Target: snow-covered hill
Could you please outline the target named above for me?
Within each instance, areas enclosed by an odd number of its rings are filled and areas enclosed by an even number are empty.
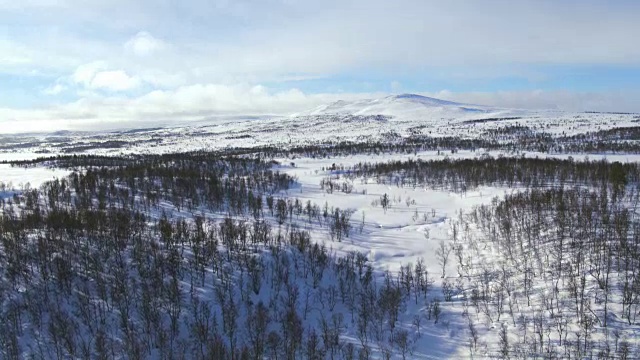
[[[486,139],[511,130],[544,137],[563,135],[568,136],[623,127],[635,127],[640,117],[636,114],[574,113],[555,110],[539,110],[511,109],[459,103],[411,94],[402,94],[373,99],[350,101],[339,101],[288,116],[216,118],[211,120],[161,126],[106,132],[59,132],[51,134],[28,134],[0,137],[0,152],[15,151],[38,153],[87,153],[112,154],[148,152],[159,153],[183,151],[257,147],[265,146],[286,147],[343,142],[384,142],[390,139],[400,140],[412,137],[460,137],[466,139]]]
[[[382,98],[347,101],[342,100],[320,106],[305,112],[294,114],[293,117],[319,115],[343,115],[347,114],[360,116],[371,115],[384,115],[396,118],[402,118],[409,117],[413,118],[429,116],[440,116],[463,115],[502,112],[506,110],[490,107],[458,103],[414,94],[390,95]]]

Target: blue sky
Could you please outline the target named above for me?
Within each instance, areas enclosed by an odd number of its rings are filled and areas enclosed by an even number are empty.
[[[438,1],[424,0],[329,0],[323,1],[283,0],[202,0],[178,2],[167,0],[27,0],[20,2],[0,0],[0,127],[46,126],[53,129],[83,123],[149,121],[155,118],[185,120],[219,114],[283,114],[303,110],[331,101],[409,92],[466,102],[511,107],[640,112],[640,47],[635,45],[640,37],[639,1],[463,0]]]

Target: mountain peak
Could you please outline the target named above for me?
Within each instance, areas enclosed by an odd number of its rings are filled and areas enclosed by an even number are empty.
[[[293,114],[293,116],[306,115],[351,114],[349,115],[381,115],[390,116],[396,118],[422,118],[434,116],[438,117],[447,116],[458,116],[459,114],[476,112],[487,112],[490,108],[482,106],[470,105],[409,93],[391,95],[380,98],[372,99],[363,99],[351,101],[338,100],[332,103],[320,106],[312,110],[303,113]]]
[[[389,96],[396,99],[411,99],[415,100],[426,99],[434,99],[420,95],[411,93],[402,93],[404,94],[393,95]]]
[[[412,102],[419,103],[430,106],[441,106],[445,105],[452,106],[460,106],[465,105],[460,103],[444,100],[420,95],[411,93],[403,93],[405,94],[394,95],[388,96],[387,99],[393,100],[408,101]]]

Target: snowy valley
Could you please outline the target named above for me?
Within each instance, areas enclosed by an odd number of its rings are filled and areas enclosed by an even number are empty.
[[[452,102],[408,94],[366,100],[340,101],[289,116],[206,119],[196,123],[102,131],[71,131],[0,135],[0,319],[0,358],[73,359],[477,359],[636,358],[640,347],[640,162],[640,114],[619,113],[577,113],[500,108]]]

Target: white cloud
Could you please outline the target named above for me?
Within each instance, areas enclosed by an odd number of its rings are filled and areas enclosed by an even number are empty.
[[[157,39],[147,32],[142,31],[139,32],[125,43],[124,46],[126,50],[131,52],[138,56],[147,56],[157,52],[167,47],[167,45],[164,41]]]
[[[137,77],[128,75],[124,70],[106,70],[107,66],[106,62],[99,61],[82,65],[77,68],[71,77],[71,81],[82,86],[87,89],[100,89],[112,91],[124,91],[134,89],[141,85],[141,80]]]
[[[47,95],[57,95],[61,93],[67,89],[67,87],[61,84],[56,84],[52,86],[47,88],[42,92]]]
[[[100,71],[106,68],[107,64],[103,61],[95,61],[95,62],[84,64],[76,68],[76,69],[70,79],[75,83],[84,85],[85,87],[89,87],[96,74]]]
[[[90,82],[90,87],[96,89],[104,89],[114,91],[122,91],[134,89],[140,85],[140,80],[134,77],[127,75],[127,73],[121,70],[114,71],[105,71],[97,72]]]

